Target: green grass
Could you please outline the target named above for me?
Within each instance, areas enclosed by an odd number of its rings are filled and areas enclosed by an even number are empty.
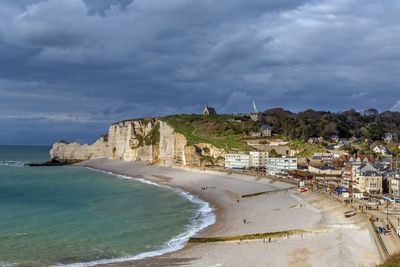
[[[322,145],[318,144],[310,144],[305,142],[299,141],[290,141],[289,143],[289,147],[294,150],[298,150],[300,151],[296,156],[296,157],[301,158],[311,157],[315,154],[313,153],[321,153],[326,152],[326,150]]]
[[[144,142],[147,146],[152,145],[158,144],[160,141],[160,124],[158,121],[152,128],[150,132],[145,136],[144,141]]]
[[[367,141],[368,142],[363,141],[363,142],[352,143],[351,146],[353,148],[357,149],[357,150],[366,152],[371,151],[370,147],[369,146],[369,142]]]
[[[395,254],[386,259],[383,264],[378,265],[378,267],[400,267],[400,253],[396,253],[398,254]]]
[[[243,151],[250,151],[249,147],[239,140],[240,138],[248,135],[250,131],[255,131],[259,129],[259,125],[251,121],[247,121],[246,123],[230,122],[229,120],[237,117],[233,115],[212,115],[210,116],[181,114],[183,115],[173,115],[162,118],[161,119],[173,127],[175,131],[184,135],[187,140],[187,145],[194,145],[200,143],[209,143],[220,149]]]
[[[116,124],[129,122],[138,121],[142,122],[144,125],[148,125],[146,124],[150,122],[154,119],[150,118],[139,118],[135,119],[129,119],[118,122],[113,123],[112,125],[116,125]]]

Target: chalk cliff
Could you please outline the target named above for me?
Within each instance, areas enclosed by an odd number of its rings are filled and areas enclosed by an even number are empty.
[[[126,161],[134,161],[157,165],[174,166],[201,166],[208,164],[222,165],[225,153],[224,149],[218,149],[210,144],[202,143],[188,146],[185,136],[177,132],[165,122],[155,119],[148,119],[146,120],[133,120],[116,123],[110,126],[108,134],[101,137],[92,145],[73,143],[68,143],[61,141],[54,144],[50,152],[51,159],[57,159],[63,162],[72,162],[99,158],[120,159]]]

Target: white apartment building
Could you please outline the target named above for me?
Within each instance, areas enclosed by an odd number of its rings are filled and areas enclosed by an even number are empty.
[[[248,169],[250,166],[250,155],[248,154],[225,154],[225,168],[234,169]]]
[[[281,158],[267,158],[266,161],[266,170],[268,171],[270,175],[274,175],[277,173],[284,171],[293,170],[297,169],[297,158],[287,158],[283,157]]]
[[[266,165],[267,159],[269,155],[269,153],[267,152],[259,152],[254,151],[250,152],[250,167],[265,167]]]

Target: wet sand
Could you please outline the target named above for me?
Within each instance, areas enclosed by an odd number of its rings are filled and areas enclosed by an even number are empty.
[[[217,217],[216,223],[199,233],[198,236],[207,237],[231,236],[301,229],[307,229],[308,233],[281,238],[274,238],[270,241],[261,239],[245,241],[236,241],[212,243],[190,243],[183,249],[160,256],[121,263],[107,264],[111,266],[375,266],[381,261],[372,234],[367,227],[368,220],[362,213],[345,219],[344,214],[349,208],[320,194],[312,192],[300,193],[292,189],[293,185],[280,182],[275,182],[265,178],[257,179],[251,176],[204,171],[145,165],[141,164],[116,160],[97,159],[76,164],[80,166],[84,166],[123,175],[145,179],[154,182],[180,188],[211,204]],[[270,190],[270,193],[242,199],[241,196]]]

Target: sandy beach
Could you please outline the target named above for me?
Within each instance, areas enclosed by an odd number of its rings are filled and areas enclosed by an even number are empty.
[[[372,235],[367,226],[368,220],[366,216],[360,213],[350,218],[345,218],[343,213],[352,209],[315,192],[299,193],[289,184],[251,176],[196,170],[189,170],[156,166],[150,166],[136,163],[114,160],[98,159],[80,163],[76,165],[143,179],[181,189],[190,193],[211,204],[217,217],[216,223],[199,233],[199,237],[222,237],[293,230],[308,230],[304,233],[270,240],[261,239],[211,243],[190,243],[183,249],[160,256],[133,261],[109,264],[111,266],[376,266],[381,260]],[[241,196],[266,191],[270,193],[242,199]]]

